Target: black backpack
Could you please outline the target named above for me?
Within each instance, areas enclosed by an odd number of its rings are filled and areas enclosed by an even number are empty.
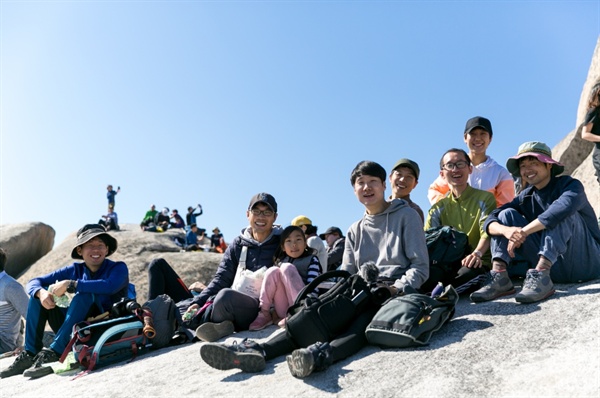
[[[289,337],[300,347],[306,347],[319,341],[324,342],[329,341],[347,329],[347,328],[358,315],[363,312],[372,297],[369,286],[358,274],[352,275],[346,271],[335,270],[324,273],[317,277],[300,292],[294,303],[288,310],[288,317],[286,321],[286,330]],[[320,284],[332,278],[338,278],[334,285],[324,293],[318,296],[314,292],[318,291]]]
[[[455,307],[459,297],[452,285],[448,285],[440,296],[432,297],[414,292],[392,298],[386,302],[376,314],[365,331],[366,337],[370,344],[392,348],[401,348],[427,345],[433,333],[437,331],[451,319],[454,314]]]
[[[449,269],[456,269],[460,268],[460,262],[470,250],[468,242],[468,236],[464,233],[450,226],[440,226],[427,229],[425,232],[426,242],[428,250],[430,262],[430,266],[436,266]]]

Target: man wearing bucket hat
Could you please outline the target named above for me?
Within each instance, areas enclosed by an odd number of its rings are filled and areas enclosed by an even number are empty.
[[[117,250],[117,240],[107,233],[103,226],[96,224],[87,224],[78,231],[75,244],[71,253],[71,258],[84,261],[77,262],[40,277],[33,278],[27,285],[26,290],[30,296],[26,321],[25,349],[8,368],[0,372],[1,378],[22,374],[27,377],[36,378],[44,376],[53,372],[52,368],[46,364],[57,361],[68,344],[74,324],[84,320],[88,317],[98,315],[111,309],[113,304],[128,295],[128,270],[125,263],[112,261],[106,258]],[[42,339],[47,320],[55,334],[54,339],[48,348],[43,348]],[[55,299],[68,293],[75,294],[67,308],[61,308],[55,303]]]
[[[533,141],[520,145],[517,155],[508,159],[506,168],[515,176],[520,175],[527,187],[512,201],[493,211],[488,218],[484,226],[491,238],[492,268],[487,284],[471,295],[471,300],[477,302],[490,300],[516,292],[506,270],[518,256],[526,260],[532,268],[527,270],[522,290],[515,298],[517,302],[528,303],[540,301],[552,295],[555,291],[553,283],[573,283],[591,280],[600,277],[600,233],[595,214],[586,196],[584,188],[580,181],[569,176],[557,176],[564,171],[564,166],[552,158],[551,150],[545,143]]]

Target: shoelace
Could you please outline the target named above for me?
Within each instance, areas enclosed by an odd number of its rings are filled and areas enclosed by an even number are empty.
[[[541,274],[537,272],[529,272],[524,282],[523,289],[530,289],[535,288],[537,283],[540,278]]]

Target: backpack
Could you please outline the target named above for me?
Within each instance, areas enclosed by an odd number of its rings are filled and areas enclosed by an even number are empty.
[[[61,357],[60,362],[64,361],[69,352],[73,352],[75,360],[85,369],[80,375],[86,374],[98,367],[134,358],[148,349],[154,332],[148,321],[144,323],[143,319],[151,315],[140,310],[135,314],[94,322],[85,321],[77,323],[73,326],[72,337]]]
[[[464,233],[450,226],[440,226],[427,229],[425,232],[426,242],[428,250],[430,262],[430,266],[435,266],[454,269],[460,267],[460,262],[469,251],[468,236]]]
[[[441,295],[434,297],[414,292],[391,298],[380,308],[368,326],[365,332],[368,343],[375,345],[390,348],[402,348],[427,345],[433,333],[437,331],[454,316],[454,310],[459,298],[458,294],[451,285],[447,285]],[[411,288],[407,287],[405,292]]]
[[[171,297],[165,294],[162,294],[151,300],[150,300],[143,304],[142,309],[148,311],[152,314],[152,324],[154,331],[154,335],[151,341],[152,349],[158,349],[168,346],[171,342],[171,340],[176,331],[178,326],[177,315],[177,308]]]
[[[352,275],[346,271],[337,270],[323,273],[304,287],[297,297],[294,304],[288,310],[288,317],[286,321],[286,333],[298,347],[306,347],[319,341],[324,342],[329,341],[347,329],[352,322],[366,307],[371,297],[369,285],[357,274]],[[316,296],[320,284],[332,278],[339,278],[335,284],[323,294]]]

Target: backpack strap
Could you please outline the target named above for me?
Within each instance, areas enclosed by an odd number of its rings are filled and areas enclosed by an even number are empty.
[[[301,290],[295,300],[294,305],[298,304],[311,293],[318,288],[321,283],[329,279],[336,278],[341,278],[345,280],[351,277],[351,275],[349,272],[342,270],[332,270],[324,273],[318,276]]]
[[[246,265],[247,251],[248,250],[247,246],[242,246],[238,267],[242,267],[242,271],[246,269]]]
[[[99,355],[100,351],[104,345],[113,335],[117,333],[124,332],[131,329],[139,329],[143,328],[142,322],[138,320],[139,321],[130,322],[113,326],[105,331],[99,339],[95,345],[90,358],[88,367],[86,371],[91,371],[99,361]]]

